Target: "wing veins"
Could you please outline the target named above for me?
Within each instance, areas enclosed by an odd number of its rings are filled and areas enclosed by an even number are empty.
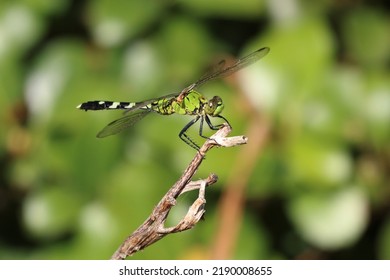
[[[209,74],[203,76],[195,82],[184,89],[181,93],[187,93],[195,88],[200,86],[209,81],[219,78],[225,77],[230,75],[240,70],[257,61],[263,57],[271,50],[267,47],[263,47],[236,61],[234,64],[223,67],[225,65],[224,60],[220,61],[218,64],[217,70]]]
[[[111,135],[116,134],[132,126],[137,122],[139,121],[151,112],[150,110],[145,110],[141,109],[133,112],[113,121],[104,127],[97,135],[98,138],[103,138]]]

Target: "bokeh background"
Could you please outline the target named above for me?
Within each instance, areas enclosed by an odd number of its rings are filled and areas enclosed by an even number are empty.
[[[206,97],[221,96],[226,104],[224,115],[233,127],[232,135],[248,135],[249,143],[242,147],[211,149],[194,179],[204,178],[215,172],[220,180],[208,189],[205,220],[189,231],[168,236],[130,258],[138,259],[390,259],[390,62],[390,28],[389,3],[385,1],[322,0],[318,1],[280,0],[201,0],[197,1],[77,0],[0,0],[0,259],[108,259],[126,237],[144,221],[163,195],[181,174],[196,153],[176,136],[191,117],[151,115],[123,133],[103,139],[95,138],[96,133],[111,121],[121,116],[121,112],[110,111],[84,112],[76,109],[77,104],[90,100],[138,101],[177,92],[197,79],[212,65],[222,59],[232,60],[265,46],[271,47],[270,53],[260,61],[232,76],[204,85],[200,90]],[[197,195],[185,194],[169,217],[169,226],[178,221]],[[189,133],[198,143],[197,129],[193,128]]]

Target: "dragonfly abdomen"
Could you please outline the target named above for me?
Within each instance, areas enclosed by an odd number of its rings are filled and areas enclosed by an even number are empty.
[[[81,109],[86,111],[89,110],[101,110],[120,109],[129,109],[135,106],[137,104],[133,102],[123,102],[103,101],[88,101],[77,106],[78,109]]]
[[[152,110],[157,113],[163,115],[170,115],[176,113],[175,109],[172,105],[176,99],[175,97],[173,98],[163,98],[156,100],[150,104],[145,106],[146,107],[142,109],[148,109]]]

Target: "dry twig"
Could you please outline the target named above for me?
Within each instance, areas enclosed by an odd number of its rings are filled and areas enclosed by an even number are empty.
[[[156,206],[151,214],[140,227],[136,230],[124,241],[110,259],[118,260],[123,259],[129,256],[161,239],[167,234],[179,232],[190,229],[201,219],[205,211],[204,206],[206,202],[205,197],[205,187],[215,183],[218,179],[215,174],[211,174],[208,178],[201,180],[190,182],[191,179],[199,167],[205,156],[208,150],[215,146],[230,147],[247,143],[247,138],[244,136],[226,137],[232,131],[229,126],[225,125],[205,142],[177,182],[173,185]],[[188,211],[186,215],[176,226],[167,228],[163,227],[171,209],[176,203],[176,198],[183,193],[195,189],[199,189],[199,195]]]

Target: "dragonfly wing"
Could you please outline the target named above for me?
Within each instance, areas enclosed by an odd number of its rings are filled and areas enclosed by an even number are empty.
[[[219,78],[226,77],[244,68],[257,61],[263,57],[271,50],[267,47],[262,47],[264,48],[259,49],[244,57],[238,60],[232,65],[224,65],[226,64],[224,60],[218,63],[211,73],[208,73],[204,75],[198,80],[183,90],[181,93],[186,93],[195,88],[198,87],[207,82]]]
[[[146,110],[137,110],[118,119],[110,123],[100,131],[97,135],[98,138],[102,138],[119,133],[120,132],[127,128],[131,127],[132,126],[143,118],[149,113],[152,111]]]

